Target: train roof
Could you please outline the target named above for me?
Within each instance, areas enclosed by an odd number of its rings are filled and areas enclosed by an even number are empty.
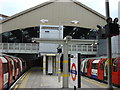
[[[2,61],[2,63],[7,63],[7,61],[4,57],[0,56],[0,58]]]
[[[95,60],[91,63],[99,63],[100,60]]]

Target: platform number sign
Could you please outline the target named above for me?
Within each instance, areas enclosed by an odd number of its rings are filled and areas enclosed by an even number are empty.
[[[70,63],[70,84],[72,87],[76,86],[77,88],[78,75],[77,77],[78,73],[78,60],[77,56],[78,58],[77,54],[74,54],[72,58],[69,60],[71,60]]]

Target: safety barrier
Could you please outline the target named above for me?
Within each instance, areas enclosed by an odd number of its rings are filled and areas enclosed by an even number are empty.
[[[33,43],[0,43],[0,51],[3,53],[38,53],[39,50],[38,45],[39,44]]]
[[[39,44],[35,43],[0,43],[0,52],[5,53],[39,53]],[[83,54],[87,54],[90,55],[88,54],[95,55],[97,52],[97,46],[95,45],[69,45],[68,49],[69,53],[77,53],[75,52]]]

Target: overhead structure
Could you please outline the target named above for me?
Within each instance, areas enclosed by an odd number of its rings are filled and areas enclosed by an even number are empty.
[[[14,30],[23,28],[39,26],[41,24],[40,20],[44,20],[44,22],[46,22],[45,20],[49,20],[48,25],[58,25],[60,24],[68,26],[75,26],[89,28],[94,29],[96,28],[96,24],[104,25],[105,23],[105,17],[99,13],[95,11],[81,3],[75,0],[51,0],[47,2],[46,2],[31,8],[16,14],[6,19],[1,23],[2,25],[2,32],[5,32]],[[72,24],[71,21],[79,21],[77,25]]]
[[[62,73],[63,79],[63,88],[68,88],[69,87],[68,84],[69,83],[68,76],[69,78],[68,69],[68,45],[73,44],[93,44],[93,43],[98,41],[96,40],[80,40],[72,39],[72,37],[70,36],[66,36],[65,39],[62,40],[58,39],[47,39],[33,38],[32,39],[33,43],[35,41],[41,43],[49,43],[58,44],[62,44],[63,46],[63,57],[64,55],[63,60],[63,75]]]

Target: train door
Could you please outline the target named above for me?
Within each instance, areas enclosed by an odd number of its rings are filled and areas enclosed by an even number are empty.
[[[118,58],[116,58],[113,63],[112,72],[112,83],[117,84],[115,85],[120,85],[120,57]]]
[[[25,63],[23,59],[21,57],[20,59],[22,63],[22,72],[24,72],[25,68]]]
[[[26,68],[26,65],[24,60],[22,59],[21,58],[22,62],[22,66],[23,70],[22,72],[24,72]]]
[[[3,88],[3,82],[4,84],[3,77],[3,71],[2,60],[0,58],[0,90],[4,89]]]
[[[107,59],[105,58],[104,58],[100,60],[98,64],[98,79],[100,80],[104,80],[105,79],[104,76],[104,71],[105,63]]]
[[[3,56],[7,59],[8,63],[8,65],[9,69],[8,67],[9,76],[9,80],[7,81],[9,81],[9,85],[12,84],[13,71],[13,68],[12,61],[9,57],[5,56]]]
[[[13,59],[14,58],[12,58],[8,56],[8,57],[11,61],[12,65],[12,82],[14,82],[15,72],[15,63]]]
[[[16,80],[17,76],[17,61],[13,58],[12,58],[14,62],[14,69],[15,67],[14,72],[15,72],[14,75],[14,80]]]
[[[105,80],[107,80],[108,74],[108,64],[106,60],[104,70],[104,76]]]
[[[21,59],[17,58],[19,63],[19,71],[21,75],[22,72],[22,63]]]
[[[81,60],[81,71],[82,75],[85,75],[84,71],[84,67],[86,66],[84,66],[85,64],[84,65],[85,61],[84,59],[82,62]]]
[[[87,62],[87,76],[90,77],[91,77],[92,64],[92,62],[95,60],[93,59],[89,59]]]
[[[96,78],[97,80],[98,76],[98,64],[100,60],[94,60],[92,63],[92,78]]]
[[[88,59],[85,59],[83,70],[84,74],[87,75],[87,61],[90,59],[86,58]]]
[[[17,78],[20,74],[20,63],[18,59],[16,58],[15,57],[16,63],[17,71],[16,75],[17,73]]]

